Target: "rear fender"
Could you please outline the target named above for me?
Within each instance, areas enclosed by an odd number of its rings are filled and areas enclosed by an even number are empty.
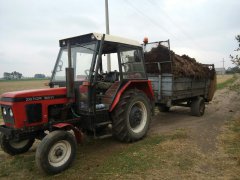
[[[110,113],[115,108],[119,101],[121,97],[124,92],[130,89],[138,89],[144,92],[150,100],[152,102],[154,102],[154,94],[152,89],[151,82],[150,80],[135,80],[133,81],[129,81],[120,89],[116,95],[114,100],[110,108]]]
[[[75,137],[77,141],[77,143],[81,143],[83,140],[83,134],[79,129],[75,127],[71,124],[67,123],[57,123],[59,124],[54,124],[53,127],[54,127],[61,130],[73,130]]]

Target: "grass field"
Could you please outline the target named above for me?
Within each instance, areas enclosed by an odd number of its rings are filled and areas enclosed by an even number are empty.
[[[237,119],[233,119],[233,121],[229,121],[227,125],[228,126],[228,130],[226,131],[225,136],[222,137],[225,146],[225,150],[227,151],[231,158],[236,160],[237,161],[237,165],[240,166],[240,140],[239,142],[240,134],[240,118],[235,118]]]
[[[237,75],[224,75],[226,76],[222,75],[218,75],[220,76],[217,76],[217,89],[222,89],[226,87],[227,86],[232,85],[234,81],[238,78]]]
[[[45,88],[47,87],[43,84],[49,82],[49,80],[28,80],[24,81],[20,80],[18,81],[0,81],[0,94],[2,94],[6,92],[16,91],[23,90],[32,89]]]
[[[223,83],[224,82],[232,78],[234,76],[230,74],[228,75],[217,75],[217,84]]]

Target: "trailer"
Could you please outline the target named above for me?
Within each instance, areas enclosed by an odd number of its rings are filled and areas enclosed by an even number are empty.
[[[205,102],[208,102],[212,100],[214,92],[216,88],[216,75],[215,70],[213,64],[203,64],[197,65],[204,67],[209,72],[207,75],[205,74],[200,77],[197,77],[193,75],[189,76],[184,75],[182,76],[177,75],[172,71],[174,71],[173,64],[173,56],[176,54],[171,53],[169,40],[167,41],[162,41],[150,43],[145,43],[144,46],[145,52],[151,52],[152,48],[159,46],[165,46],[168,50],[169,54],[164,57],[168,57],[163,60],[156,59],[154,62],[150,62],[145,59],[146,69],[148,78],[151,82],[154,93],[155,101],[155,105],[158,106],[160,111],[165,112],[169,111],[171,106],[182,106],[191,108],[191,114],[195,116],[201,116],[204,114],[205,106]]]

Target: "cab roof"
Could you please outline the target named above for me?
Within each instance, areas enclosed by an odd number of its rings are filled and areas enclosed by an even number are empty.
[[[98,33],[89,33],[84,35],[73,37],[60,40],[59,43],[60,47],[62,47],[67,46],[67,42],[70,42],[72,46],[77,44],[90,42],[96,40],[101,40],[104,34]],[[137,46],[141,47],[141,44],[137,41],[125,38],[124,38],[117,36],[105,34],[105,41],[110,42],[118,43],[123,44]]]

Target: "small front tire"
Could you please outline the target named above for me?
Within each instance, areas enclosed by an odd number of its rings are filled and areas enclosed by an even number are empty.
[[[36,159],[36,163],[39,168],[40,169],[47,174],[56,174],[61,172],[68,168],[72,163],[75,158],[76,154],[77,144],[75,137],[70,133],[66,131],[57,130],[52,132],[46,136],[44,138],[38,146],[35,159]]]
[[[28,151],[32,146],[35,140],[34,138],[18,141],[14,140],[11,140],[7,139],[7,138],[4,134],[0,133],[0,143],[2,150],[10,155],[14,156],[15,155],[24,153]]]

